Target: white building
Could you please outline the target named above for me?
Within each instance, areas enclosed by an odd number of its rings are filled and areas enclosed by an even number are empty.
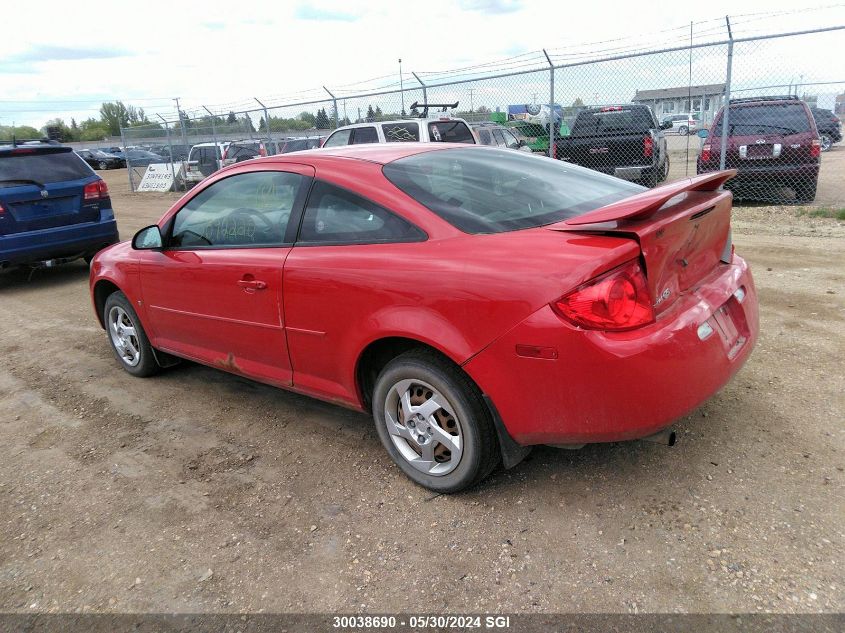
[[[712,121],[716,113],[723,103],[724,98],[725,84],[713,84],[649,90],[638,90],[631,102],[649,105],[659,119],[667,115],[690,112],[700,114],[703,108],[703,123],[707,124]]]

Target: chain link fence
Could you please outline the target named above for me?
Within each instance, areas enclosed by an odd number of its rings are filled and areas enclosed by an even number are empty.
[[[458,105],[445,109],[448,116],[467,120],[478,142],[536,152],[651,186],[723,168],[736,168],[739,175],[728,184],[737,199],[773,204],[800,203],[839,208],[845,206],[845,150],[841,145],[841,117],[845,108],[845,63],[832,53],[840,48],[843,26],[756,37],[732,38],[728,24],[718,41],[703,42],[691,32],[688,44],[657,50],[615,52],[612,42],[593,59],[585,60],[570,50],[544,51],[539,59],[516,60],[510,73],[486,74],[483,66],[438,73],[403,73],[401,85],[355,93],[331,88],[300,102],[266,104],[255,99],[255,107],[234,111],[219,107],[181,112],[178,119],[122,129],[120,144],[128,161],[130,186],[135,192],[150,163],[167,163],[176,189],[186,189],[224,165],[255,157],[316,147],[343,125],[373,123],[421,116],[424,103]],[[428,117],[444,116],[432,108]],[[814,51],[831,51],[830,58]]]

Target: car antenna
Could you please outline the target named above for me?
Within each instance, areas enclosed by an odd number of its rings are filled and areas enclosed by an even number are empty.
[[[416,101],[410,105],[410,110],[417,108],[423,108],[422,112],[418,118],[427,118],[428,114],[429,108],[442,108],[441,111],[445,113],[448,109],[457,109],[459,102],[442,104],[432,103],[420,103]]]

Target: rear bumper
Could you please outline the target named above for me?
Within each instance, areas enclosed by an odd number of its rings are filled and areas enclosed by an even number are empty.
[[[0,262],[11,264],[22,264],[49,259],[92,252],[119,241],[117,225],[113,215],[109,214],[109,218],[96,222],[81,223],[40,230],[0,236]]]
[[[649,436],[685,415],[719,391],[743,365],[755,345],[759,328],[756,290],[748,267],[738,256],[733,265],[721,267],[697,289],[678,298],[655,324],[629,332],[611,333],[579,330],[563,322],[549,307],[544,307],[466,363],[463,367],[494,403],[510,436],[519,444],[576,444],[627,440]],[[745,342],[731,347],[718,330],[701,340],[698,330],[703,323],[713,323],[714,315],[722,305],[730,306],[733,322]],[[558,358],[551,360],[518,356],[515,350],[517,344],[555,348]],[[742,286],[746,295],[741,304],[733,295]]]
[[[727,164],[725,168],[730,169],[736,168],[738,172],[736,176],[728,182],[728,186],[758,182],[767,183],[771,186],[786,186],[797,181],[812,179],[817,179],[820,167],[819,163],[751,166]],[[718,171],[718,162],[702,164],[700,157],[697,162],[697,173],[700,174]]]

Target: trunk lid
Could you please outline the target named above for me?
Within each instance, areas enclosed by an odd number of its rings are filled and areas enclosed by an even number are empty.
[[[650,190],[580,216],[549,226],[552,230],[623,236],[635,239],[639,244],[645,266],[648,286],[654,301],[655,314],[659,314],[670,306],[679,295],[696,286],[723,262],[729,262],[732,248],[730,225],[732,198],[730,193],[717,189],[735,174],[736,170],[726,170],[677,182]]]

